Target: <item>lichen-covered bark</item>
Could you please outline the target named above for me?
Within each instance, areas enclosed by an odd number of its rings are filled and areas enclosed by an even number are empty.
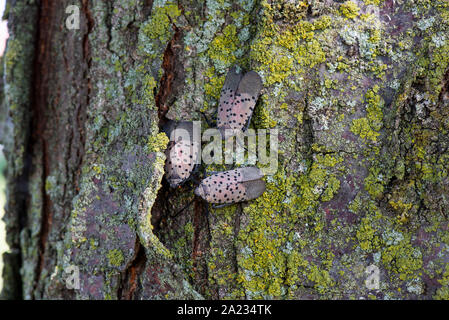
[[[449,49],[449,3],[443,0],[263,1],[85,1],[9,1],[10,38],[5,59],[5,100],[6,130],[2,138],[9,159],[7,222],[11,253],[7,255],[5,290],[6,297],[99,299],[240,298],[317,299],[321,298],[424,299],[449,299],[448,175]],[[200,111],[213,116],[227,69],[235,64],[258,71],[265,84],[251,124],[255,128],[280,128],[280,154],[277,174],[266,177],[267,190],[262,197],[248,203],[213,210],[194,196],[191,182],[173,191],[162,178],[166,137],[158,131],[165,119],[200,120]],[[66,5],[77,4],[81,11],[80,30],[64,29]],[[79,290],[66,289],[64,272],[70,266],[80,267],[81,285]],[[367,267],[373,265],[380,270],[380,288],[366,287]],[[224,166],[210,166],[205,170],[222,170]]]
[[[11,32],[6,59],[6,99],[12,132],[5,140],[7,146],[9,190],[6,222],[8,226],[9,243],[17,257],[15,268],[6,269],[5,279],[19,279],[5,284],[5,297],[42,298],[129,298],[200,297],[184,279],[168,250],[152,235],[149,211],[154,201],[163,173],[165,137],[158,134],[158,113],[156,95],[163,74],[162,63],[166,47],[159,42],[150,49],[151,41],[147,36],[151,3],[146,2],[62,1],[16,1],[9,1],[9,23]],[[80,30],[65,29],[65,7],[76,4],[81,10]],[[71,265],[80,269],[81,286],[79,290],[69,290],[66,285],[66,271]],[[26,15],[28,21],[19,20]]]

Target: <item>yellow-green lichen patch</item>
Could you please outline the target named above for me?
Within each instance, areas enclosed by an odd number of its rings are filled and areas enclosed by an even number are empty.
[[[441,34],[437,34],[432,37],[432,40],[429,45],[430,59],[428,59],[428,53],[424,53],[425,55],[421,60],[421,65],[426,71],[430,80],[429,87],[428,89],[431,94],[431,98],[434,100],[438,98],[442,88],[442,84],[441,80],[446,72],[449,65],[449,55],[446,53],[449,52],[449,40],[446,40],[446,36],[442,36]]]
[[[444,272],[442,278],[439,282],[442,286],[441,287],[437,289],[435,296],[434,294],[434,299],[443,300],[449,300],[449,265],[447,264],[446,264]]]
[[[392,200],[389,201],[389,205],[396,211],[398,216],[397,217],[399,223],[403,224],[408,222],[409,220],[410,215],[414,212],[416,212],[416,207],[417,206],[412,203],[405,203],[401,200],[400,199],[396,201]]]
[[[300,176],[295,184],[301,189],[302,196],[297,203],[299,207],[306,211],[314,208],[319,201],[328,201],[332,199],[334,194],[337,192],[340,186],[340,182],[335,175],[328,171],[343,160],[340,157],[329,154],[323,155],[317,153],[308,173],[308,174]]]
[[[331,200],[339,189],[340,182],[336,175],[331,173],[342,160],[339,156],[328,154],[321,154],[317,153],[306,174],[296,177],[285,172],[282,168],[272,177],[267,178],[267,190],[262,196],[252,202],[244,211],[245,218],[248,222],[239,234],[239,245],[241,252],[238,260],[241,271],[239,280],[245,291],[247,297],[255,298],[280,297],[285,296],[294,291],[288,284],[296,283],[299,278],[307,279],[316,285],[316,289],[325,291],[333,282],[328,272],[332,264],[327,252],[316,251],[321,265],[311,261],[307,261],[303,256],[294,254],[301,242],[293,230],[300,220],[309,221],[309,232],[318,236],[325,225],[321,211],[317,213],[317,208],[320,203]],[[293,267],[286,270],[286,264]],[[327,258],[329,263],[324,264]]]
[[[169,40],[171,39],[174,33],[172,23],[176,23],[182,11],[178,7],[178,5],[168,0],[166,3],[155,3],[152,14],[146,22],[141,25],[138,36],[138,47],[139,53],[153,60],[160,60]],[[147,64],[151,65],[151,60],[149,60]]]
[[[266,192],[245,209],[244,213],[248,216],[249,224],[239,234],[239,240],[241,248],[241,253],[238,260],[239,266],[242,270],[239,279],[245,290],[246,296],[251,298],[278,297],[283,295],[283,282],[285,270],[284,266],[285,264],[286,254],[282,251],[282,247],[285,243],[288,230],[284,227],[288,224],[289,217],[284,210],[284,204],[286,194],[288,189],[287,185],[291,182],[291,178],[283,183],[278,180],[272,183],[268,183]]]
[[[367,5],[374,5],[378,6],[384,2],[386,0],[363,0],[363,2]]]
[[[382,216],[380,212],[376,206],[373,202],[369,202],[366,206],[369,213],[362,219],[358,229],[356,233],[356,237],[358,244],[363,251],[368,252],[374,252],[378,251],[382,248],[384,243],[381,236],[382,231],[376,223]]]
[[[354,119],[350,128],[353,133],[359,136],[366,141],[377,142],[377,139],[380,135],[378,131],[380,130],[383,124],[383,111],[382,113],[383,102],[381,97],[378,93],[379,87],[375,86],[365,94],[367,104],[366,111],[366,117],[358,119]]]
[[[266,96],[262,96],[259,100],[259,101],[258,105],[261,106],[255,109],[253,117],[253,121],[255,128],[260,129],[264,129],[275,128],[277,123],[271,116],[270,118],[269,109],[269,102]]]
[[[264,13],[261,31],[252,46],[251,57],[254,60],[260,65],[260,70],[265,76],[265,84],[270,85],[277,83],[284,83],[288,86],[295,87],[294,83],[287,81],[288,77],[299,77],[309,69],[314,67],[325,61],[325,53],[321,45],[320,41],[314,38],[315,32],[318,32],[330,26],[329,21],[325,16],[316,20],[314,23],[301,20],[292,25],[288,24],[280,25],[273,23],[275,9],[269,4],[264,1]]]
[[[216,74],[216,71],[214,67],[211,67],[206,71],[205,76],[207,77],[207,81],[204,86],[204,90],[206,94],[207,95],[213,98],[218,101],[219,97],[220,99],[221,90],[225,80],[225,76],[220,76]]]
[[[215,37],[209,47],[208,56],[214,61],[220,61],[226,65],[231,65],[235,62],[236,58],[234,53],[237,48],[239,41],[237,37],[237,31],[236,26],[231,24],[226,26],[223,30],[223,32]]]
[[[169,139],[165,133],[161,132],[154,136],[149,137],[148,142],[148,148],[150,152],[161,152],[165,151],[166,148],[169,141]]]
[[[386,70],[388,70],[388,66],[385,64],[380,63],[376,62],[372,62],[374,63],[371,63],[371,67],[370,69],[378,79],[382,79],[384,78],[386,74]]]
[[[352,1],[347,1],[341,5],[339,9],[341,14],[350,19],[352,19],[356,18],[359,14],[360,9],[356,3]]]
[[[418,271],[422,269],[423,262],[422,261],[422,254],[418,248],[412,246],[408,240],[404,239],[398,243],[388,246],[383,250],[382,255],[382,261],[386,269],[398,275],[400,280],[405,280],[412,279],[420,275]]]
[[[112,249],[107,253],[107,257],[110,265],[113,266],[117,267],[121,266],[124,261],[124,257],[122,251],[118,249]]]
[[[208,261],[209,278],[209,282],[217,287],[227,299],[235,299],[243,297],[242,290],[238,280],[238,273],[235,272],[235,265],[231,261],[235,262],[236,256],[236,252],[228,248],[234,248],[235,242],[234,238],[236,231],[234,223],[240,213],[238,206],[230,206],[214,210],[213,224],[211,224],[211,239],[212,247]]]
[[[177,18],[181,15],[181,11],[176,4],[168,2],[165,6],[155,8],[148,23],[144,26],[143,30],[146,35],[151,39],[159,39],[162,43],[166,43],[169,39],[169,30],[171,27],[172,23],[176,23]]]
[[[194,262],[191,256],[191,247],[193,243],[194,233],[194,227],[191,220],[184,225],[183,231],[176,235],[175,232],[171,231],[169,236],[177,239],[172,243],[170,250],[174,257],[176,257],[177,262],[181,265],[185,275],[187,276],[189,280],[193,280],[195,277],[194,266]]]
[[[359,136],[363,139],[374,142],[377,142],[377,138],[378,138],[380,134],[372,129],[367,118],[362,118],[358,119],[355,119],[352,121],[351,130],[353,133]]]
[[[11,39],[8,43],[8,49],[5,54],[5,66],[6,66],[5,70],[6,74],[11,75],[12,71],[12,69],[19,61],[20,55],[21,49],[22,51],[22,46],[21,42],[15,39]]]
[[[382,169],[378,166],[372,166],[369,170],[369,175],[366,177],[364,183],[365,189],[373,199],[378,199],[382,196],[384,191],[385,177],[382,173]]]

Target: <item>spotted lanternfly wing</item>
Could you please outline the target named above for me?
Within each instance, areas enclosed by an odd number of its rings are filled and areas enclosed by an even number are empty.
[[[231,204],[254,199],[262,195],[266,188],[261,171],[256,167],[247,167],[221,172],[210,176],[204,179],[196,189],[195,194],[202,197],[205,200],[210,203],[217,204]]]
[[[234,133],[246,130],[250,122],[254,109],[256,103],[262,88],[262,81],[259,75],[254,71],[250,71],[241,78],[235,92],[234,96],[227,94],[229,91],[232,95],[232,90],[224,89],[220,101],[217,126],[224,137],[224,129],[232,129]],[[233,77],[234,67],[227,76],[224,87],[231,87],[231,85],[235,87],[236,76]],[[221,103],[223,99],[223,104]]]
[[[233,106],[231,114],[229,114],[229,122],[232,129],[240,130],[244,131],[249,123],[254,110],[254,108],[262,88],[262,81],[259,75],[255,71],[250,71],[242,78],[239,84]]]
[[[198,155],[198,144],[192,141],[193,139],[193,123],[188,121],[177,122],[173,121],[169,121],[164,127],[163,130],[171,140],[166,151],[165,176],[171,187],[177,187],[186,181],[191,175],[194,169]]]
[[[228,116],[232,111],[235,95],[242,77],[242,73],[238,72],[236,67],[231,68],[226,77],[225,82],[222,89],[218,108],[218,112],[217,125],[218,129],[222,130],[231,128],[229,125]]]

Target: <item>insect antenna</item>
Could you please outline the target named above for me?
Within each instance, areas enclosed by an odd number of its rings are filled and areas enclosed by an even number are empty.
[[[201,114],[204,118],[209,127],[214,128],[212,127],[216,127],[217,123],[216,117],[217,113],[216,111],[215,114],[215,119],[211,121],[206,115],[204,112],[200,111]]]
[[[192,205],[195,200],[195,196],[192,200],[187,203],[187,205],[186,205],[180,210],[175,214],[174,215],[170,215],[171,218],[175,218],[176,217],[181,213],[186,210],[186,209]]]

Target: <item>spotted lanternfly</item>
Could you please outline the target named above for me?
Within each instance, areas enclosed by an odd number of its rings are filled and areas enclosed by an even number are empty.
[[[254,199],[262,195],[266,188],[264,179],[262,179],[263,175],[258,167],[246,167],[217,173],[206,178],[202,182],[195,190],[195,194],[210,203],[217,204],[231,204]]]
[[[178,122],[170,120],[164,127],[163,130],[169,138],[170,140],[166,153],[165,174],[166,179],[172,188],[176,187],[184,183],[191,175],[195,167],[198,155],[198,143],[193,141],[193,122],[187,121]]]
[[[259,75],[254,71],[250,71],[244,75],[238,72],[235,66],[228,73],[223,87],[221,93],[218,110],[217,128],[219,129],[224,138],[226,129],[233,131],[228,131],[226,137],[233,136],[239,132],[244,131],[248,128],[254,109],[256,103],[262,88],[262,81]]]

